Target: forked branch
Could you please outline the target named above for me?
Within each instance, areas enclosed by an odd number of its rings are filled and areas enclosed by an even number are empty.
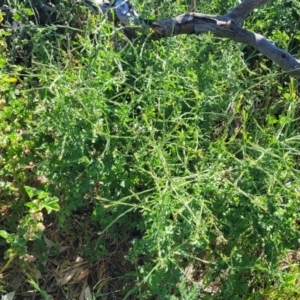
[[[235,7],[227,14],[225,16],[235,21],[235,22],[239,24],[243,22],[254,10],[255,9],[264,4],[269,3],[275,1],[273,0],[245,0]]]

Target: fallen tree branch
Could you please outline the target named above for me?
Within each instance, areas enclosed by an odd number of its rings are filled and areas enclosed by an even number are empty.
[[[228,38],[234,41],[251,46],[263,54],[278,65],[292,76],[296,77],[300,77],[300,61],[287,52],[277,47],[271,42],[263,36],[255,33],[243,28],[240,24],[257,8],[262,5],[272,2],[274,0],[245,0],[223,16],[219,16],[197,13],[186,13],[170,19],[153,21],[143,19],[138,14],[128,0],[116,0],[111,6],[108,0],[97,0],[98,4],[102,13],[107,13],[110,9],[114,10],[119,21],[126,26],[139,25],[144,29],[147,28],[151,38],[156,39],[165,38],[181,34],[201,34],[210,32],[219,37]]]

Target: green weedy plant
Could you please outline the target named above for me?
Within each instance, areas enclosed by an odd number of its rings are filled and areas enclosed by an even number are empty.
[[[43,191],[38,190],[31,187],[25,186],[25,189],[29,197],[30,201],[24,204],[29,208],[25,215],[20,219],[18,223],[16,232],[10,233],[5,230],[0,230],[0,236],[6,240],[9,245],[9,249],[5,252],[5,257],[7,260],[6,264],[3,267],[0,272],[2,274],[10,265],[15,258],[18,257],[22,260],[26,258],[28,254],[27,249],[27,243],[30,241],[34,241],[37,239],[41,239],[44,230],[43,219],[43,212],[44,208],[48,213],[59,210],[58,199],[57,197],[50,197],[48,193]]]
[[[95,17],[85,10],[88,20],[79,31],[66,26],[64,35],[59,34],[57,26],[41,27],[32,25],[29,29],[32,44],[24,40],[24,45],[31,47],[32,65],[25,69],[7,63],[7,54],[0,53],[5,61],[5,79],[1,88],[1,97],[5,97],[1,112],[1,160],[0,179],[6,195],[1,197],[1,204],[8,200],[15,203],[12,220],[1,233],[11,248],[5,256],[27,255],[26,243],[30,240],[41,238],[42,210],[58,211],[61,226],[66,226],[73,211],[92,203],[93,209],[91,218],[99,224],[98,232],[104,232],[112,238],[132,240],[132,248],[126,256],[137,268],[129,276],[129,290],[125,290],[122,296],[144,299],[228,299],[280,299],[299,298],[299,292],[295,287],[299,279],[299,269],[296,261],[287,261],[288,253],[298,251],[299,237],[299,109],[298,82],[279,73],[266,61],[242,46],[207,35],[198,37],[181,36],[159,41],[150,41],[142,36],[133,44],[125,39],[118,27],[114,27],[103,17]],[[287,48],[290,44],[282,27],[275,31],[273,23],[259,24],[254,15],[252,28],[265,28]],[[233,1],[213,1],[203,4],[203,12],[218,13],[224,4],[232,7]],[[107,251],[104,240],[97,236],[100,245],[94,256],[88,250],[81,252],[91,261],[99,259]],[[284,8],[282,0],[278,4],[258,10],[260,14],[271,14],[275,21]],[[149,11],[150,5],[145,5],[143,13],[157,15],[162,11],[168,12],[170,1],[159,1],[157,11]],[[186,7],[178,1],[171,5],[170,14]],[[47,182],[31,185],[37,175],[47,178]],[[70,18],[77,16],[72,7],[64,7]],[[288,9],[286,24],[292,23],[293,12]],[[240,120],[239,128],[232,126],[234,120]],[[187,275],[190,265],[194,271]],[[19,217],[20,210],[21,223],[15,222]]]

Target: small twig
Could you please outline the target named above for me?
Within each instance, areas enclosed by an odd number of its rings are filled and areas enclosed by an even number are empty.
[[[188,11],[190,13],[195,11],[196,7],[196,0],[191,0],[191,2],[189,6]]]

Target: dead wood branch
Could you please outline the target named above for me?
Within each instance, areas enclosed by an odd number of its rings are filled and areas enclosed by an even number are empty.
[[[228,38],[236,42],[251,46],[270,59],[286,72],[292,76],[300,78],[300,61],[287,52],[277,47],[265,37],[259,34],[250,31],[244,28],[242,24],[245,20],[254,10],[262,5],[273,2],[275,0],[244,0],[230,11],[226,14],[217,16],[192,12],[196,4],[196,0],[191,0],[189,10],[189,12],[169,19],[152,21],[141,18],[132,5],[128,0],[83,0],[82,2],[95,12],[100,13],[107,14],[110,20],[119,21],[125,26],[125,33],[129,31],[128,37],[133,39],[138,35],[134,32],[140,28],[144,32],[148,32],[148,36],[153,39],[160,39],[182,34],[194,34],[199,35],[209,32],[219,37]],[[113,10],[115,13],[116,18],[113,18]],[[47,6],[47,10],[52,8]]]
[[[219,37],[228,38],[236,42],[252,46],[282,68],[286,72],[295,77],[300,77],[300,61],[287,52],[279,48],[262,35],[250,31],[242,27],[241,23],[257,8],[262,5],[272,2],[274,0],[245,0],[226,14],[221,16],[216,16],[198,13],[186,13],[170,19],[153,21],[146,20],[140,17],[128,0],[116,0],[112,6],[103,5],[108,0],[98,0],[98,4],[101,1],[100,8],[104,14],[110,9],[114,9],[117,17],[125,26],[135,26],[139,25],[143,30],[147,29],[153,39],[165,38],[181,34],[201,34],[210,32]],[[192,5],[196,2],[192,1]]]

